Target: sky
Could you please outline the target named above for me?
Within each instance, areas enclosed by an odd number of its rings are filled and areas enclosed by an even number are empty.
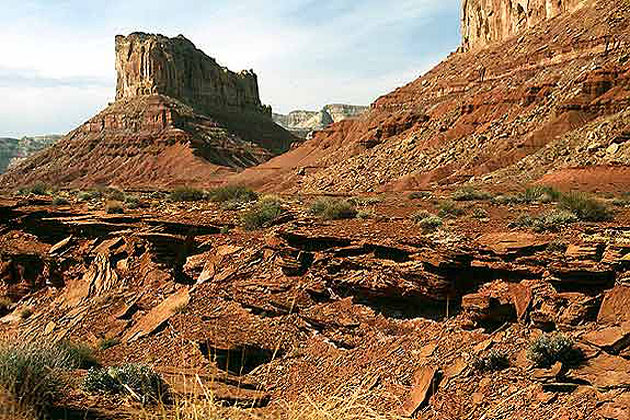
[[[329,103],[368,105],[380,96],[419,77],[457,48],[459,41],[459,0],[83,0],[0,0],[3,19],[0,36],[0,138],[68,132],[107,106],[115,97],[114,36],[138,31],[161,34],[172,37],[183,34],[201,50],[232,70],[252,69],[258,74],[262,102],[272,106],[275,112],[285,113],[297,109],[317,110]]]

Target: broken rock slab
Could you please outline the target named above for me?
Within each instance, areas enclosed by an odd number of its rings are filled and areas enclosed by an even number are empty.
[[[184,288],[169,297],[144,316],[138,322],[124,337],[124,341],[129,343],[151,334],[157,330],[162,326],[176,313],[178,309],[187,305],[190,301],[190,289]]]
[[[414,373],[414,380],[410,395],[409,396],[401,408],[399,414],[404,417],[412,417],[422,408],[427,404],[429,399],[433,393],[438,384],[440,374],[439,370],[434,367],[428,366],[423,366]]]
[[[599,324],[606,325],[614,325],[630,321],[630,286],[624,285],[618,285],[608,292],[607,292],[600,309],[597,320]]]

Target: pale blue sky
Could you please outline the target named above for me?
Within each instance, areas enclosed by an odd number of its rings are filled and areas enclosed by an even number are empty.
[[[50,133],[66,133],[112,102],[115,92],[114,35],[140,31],[174,36],[183,34],[209,55],[232,70],[253,69],[258,74],[262,100],[278,113],[298,109],[318,109],[327,103],[338,102],[368,105],[378,97],[416,78],[441,60],[459,45],[459,0],[216,0],[206,1],[184,0],[0,0],[3,19],[0,37],[0,137]]]

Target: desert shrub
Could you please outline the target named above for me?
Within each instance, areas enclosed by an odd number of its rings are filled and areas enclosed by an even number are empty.
[[[475,358],[473,361],[473,369],[483,372],[499,371],[508,368],[510,365],[509,359],[505,353],[495,350],[491,350],[486,356]]]
[[[169,197],[170,201],[177,202],[190,202],[201,201],[206,200],[207,196],[205,192],[201,190],[189,187],[179,187],[170,192]]]
[[[222,226],[220,230],[220,233],[223,234],[229,234],[231,229],[230,228],[229,226]]]
[[[527,356],[537,367],[547,368],[558,362],[560,362],[567,366],[576,366],[580,364],[583,359],[583,354],[581,350],[575,347],[574,341],[570,338],[560,333],[552,333],[550,334],[544,334],[532,341],[528,349]]]
[[[442,226],[443,222],[442,218],[424,210],[422,210],[412,215],[412,220],[419,225],[426,231],[432,231]]]
[[[329,220],[335,220],[356,218],[357,212],[355,206],[348,200],[327,198],[323,198],[311,203],[310,212],[323,218]]]
[[[103,193],[101,191],[97,190],[91,190],[89,191],[82,191],[78,194],[77,199],[82,202],[95,200],[100,199],[103,197]]]
[[[492,194],[486,191],[478,190],[472,187],[464,187],[453,192],[451,196],[452,200],[457,201],[467,201],[490,200],[494,197]]]
[[[216,188],[208,192],[208,195],[211,201],[219,203],[232,202],[238,202],[240,203],[256,201],[258,198],[258,194],[251,189],[244,186],[234,185],[229,185],[222,187]]]
[[[285,211],[280,202],[273,200],[264,200],[254,205],[251,209],[244,212],[241,216],[241,220],[243,227],[247,230],[252,230],[259,229],[268,225],[277,219],[285,213]]]
[[[117,201],[108,201],[105,205],[105,210],[107,214],[122,214],[124,213],[124,209],[123,204]]]
[[[81,369],[87,369],[93,367],[99,366],[99,360],[95,357],[93,348],[86,344],[80,343],[76,343],[69,341],[65,341],[58,344],[58,348],[64,353],[66,354],[69,360],[69,364],[74,368]]]
[[[373,212],[369,210],[361,210],[357,212],[356,217],[356,218],[364,220],[366,220],[374,217],[374,212]]]
[[[438,215],[441,217],[456,217],[465,214],[465,210],[457,205],[454,201],[448,200],[439,202],[437,207],[439,211]]]
[[[53,206],[58,206],[67,205],[71,203],[66,199],[66,198],[58,196],[57,196],[53,198],[52,203]]]
[[[481,208],[475,208],[473,211],[472,216],[473,218],[482,219],[488,218],[489,215],[487,211]]]
[[[559,208],[572,213],[581,221],[586,221],[597,222],[610,220],[613,216],[612,213],[605,203],[588,194],[579,192],[570,192],[561,196],[559,202]]]
[[[525,214],[518,217],[516,221],[511,224],[512,227],[523,227],[530,228],[537,232],[552,231],[558,231],[567,226],[578,221],[578,218],[572,213],[560,210],[553,210],[537,216],[533,216]]]
[[[108,199],[115,201],[124,202],[126,199],[126,195],[123,191],[116,188],[109,188],[105,189],[105,194]]]
[[[504,194],[502,195],[496,196],[493,200],[494,203],[501,205],[511,205],[520,204],[524,203],[522,195],[518,194]]]
[[[550,252],[555,252],[562,253],[566,252],[567,248],[568,248],[567,244],[559,240],[554,240],[547,246],[547,250]]]
[[[18,194],[23,195],[48,195],[51,188],[46,184],[42,182],[37,182],[29,186],[18,189]]]
[[[19,311],[19,317],[23,320],[25,320],[29,318],[33,315],[34,312],[33,312],[32,308],[28,307],[26,307]]]
[[[413,200],[419,199],[424,200],[430,199],[434,196],[433,195],[430,191],[420,191],[416,192],[413,192],[407,195],[408,199]]]
[[[127,195],[124,200],[125,206],[129,209],[136,209],[142,207],[142,203],[141,199],[137,196],[133,195]]]
[[[98,346],[100,350],[107,350],[119,344],[120,344],[120,340],[116,338],[103,338],[103,339],[99,341]]]
[[[85,391],[94,394],[127,395],[131,395],[144,403],[161,401],[167,395],[167,387],[160,375],[155,372],[152,368],[142,365],[136,364],[127,364],[120,367],[113,367],[105,369],[90,369],[83,382],[82,386]]]
[[[25,408],[38,412],[50,406],[61,394],[64,387],[64,371],[75,368],[72,356],[59,346],[39,341],[38,342],[6,343],[0,343],[0,387],[4,390]]]
[[[561,193],[555,189],[551,187],[545,186],[533,186],[526,189],[522,196],[522,202],[527,203],[538,202],[543,203],[547,203],[551,202],[556,201],[561,197]]]

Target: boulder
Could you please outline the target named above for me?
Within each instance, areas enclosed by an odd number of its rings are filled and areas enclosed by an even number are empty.
[[[606,294],[601,306],[597,319],[598,323],[604,325],[618,324],[630,321],[630,286],[622,285],[618,285],[608,292]]]

